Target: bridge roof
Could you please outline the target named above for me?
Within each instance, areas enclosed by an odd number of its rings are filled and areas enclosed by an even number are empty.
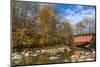
[[[75,43],[80,43],[91,42],[92,38],[91,34],[89,37],[89,35],[87,36],[74,36],[74,38],[73,38]]]

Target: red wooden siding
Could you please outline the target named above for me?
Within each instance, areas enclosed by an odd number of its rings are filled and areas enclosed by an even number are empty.
[[[84,43],[88,42],[88,43],[92,41],[92,36],[74,36],[73,40],[74,38],[74,43]]]

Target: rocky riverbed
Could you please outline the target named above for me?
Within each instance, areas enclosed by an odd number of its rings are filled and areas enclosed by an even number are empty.
[[[69,48],[64,48],[66,47],[62,48],[64,47],[60,48],[56,48],[48,49],[43,49],[29,50],[24,50],[20,52],[13,52],[12,55],[12,63],[16,65],[20,65],[31,64],[40,64],[53,63],[68,62],[75,62],[90,61],[94,61],[95,59],[95,51],[91,51],[79,50],[75,50],[72,52],[73,51]]]

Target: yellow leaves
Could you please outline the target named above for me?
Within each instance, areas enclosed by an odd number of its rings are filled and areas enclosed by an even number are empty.
[[[44,44],[44,39],[40,39],[40,44]]]
[[[44,27],[44,32],[47,33],[48,33],[49,29],[49,27],[50,26],[46,25]]]
[[[13,42],[12,42],[14,46],[15,47],[19,45],[19,46],[24,45],[22,46],[27,46],[33,44],[33,40],[34,41],[32,37],[26,35],[28,29],[24,28],[19,29],[21,28],[17,28],[15,32],[13,32]]]
[[[45,25],[45,24],[49,24],[53,22],[52,21],[55,17],[54,18],[55,13],[53,8],[48,5],[44,5],[40,11],[39,12],[37,18],[39,21],[40,22]]]

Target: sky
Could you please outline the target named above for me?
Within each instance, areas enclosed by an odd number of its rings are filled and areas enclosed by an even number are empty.
[[[74,5],[70,4],[56,4],[55,6],[57,11],[58,11],[63,21],[63,19],[65,19],[70,20],[68,21],[72,23],[70,24],[75,24],[81,20],[85,17],[90,17],[95,18],[95,11],[96,7],[94,6],[84,5],[80,5],[72,4]]]
[[[37,4],[39,5],[40,8],[42,8],[43,6],[47,4],[50,4],[51,6],[55,7],[56,10],[60,16],[62,22],[64,20],[67,19],[73,25],[79,22],[80,21],[85,17],[92,17],[92,18],[95,18],[95,10],[96,10],[96,7],[95,6],[90,6],[90,5],[78,5],[78,4],[58,4],[58,3],[42,3],[40,2],[40,3],[39,2],[37,3],[37,2],[34,2],[32,3],[32,2],[20,2],[23,5],[24,4],[25,5],[26,4],[27,6],[30,6],[28,8],[32,6],[35,9],[34,7],[36,7],[37,6]],[[28,13],[29,16],[32,16],[31,12],[33,12],[33,10],[32,11],[29,11],[29,13]],[[34,5],[32,6],[32,4]],[[17,2],[16,2],[17,3]],[[19,5],[20,5],[20,4]],[[22,6],[21,6],[22,7]],[[27,8],[27,7],[26,7]],[[31,8],[30,9],[31,9]],[[28,10],[28,9],[27,9]]]

